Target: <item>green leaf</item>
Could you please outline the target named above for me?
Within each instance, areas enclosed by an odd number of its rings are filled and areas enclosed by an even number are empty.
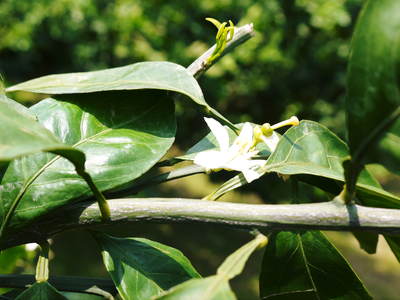
[[[36,152],[47,151],[64,157],[73,163],[76,171],[80,174],[86,175],[86,180],[91,181],[90,177],[85,173],[85,156],[83,152],[63,143],[51,132],[38,122],[33,114],[21,105],[3,95],[0,95],[0,125],[2,129],[0,132],[0,162],[3,161],[0,165],[0,180],[5,176],[5,167],[4,162]],[[0,238],[2,238],[12,216],[21,199],[22,194],[16,195],[5,204],[7,200],[0,188]]]
[[[399,30],[400,22],[400,1],[395,0],[368,1],[360,14],[353,37],[351,48],[351,52],[348,69],[346,108],[348,133],[350,153],[354,156],[367,149],[370,144],[376,142],[378,137],[375,133],[378,128],[382,127],[379,131],[383,130],[393,113],[400,108],[399,72],[400,64],[400,34]]]
[[[14,101],[5,97],[4,95],[0,95],[0,161],[9,161],[18,157],[41,151],[47,151],[60,154],[67,158],[77,166],[83,168],[85,160],[84,154],[80,151],[64,144],[59,140],[48,130],[37,122],[34,115],[21,105]]]
[[[173,143],[176,130],[173,102],[161,96],[143,92],[121,92],[95,93],[83,95],[64,96],[63,101],[48,98],[29,108],[37,116],[40,122],[63,142],[75,149],[83,151],[86,155],[86,167],[98,187],[102,191],[118,187],[140,176],[155,164],[165,153]],[[18,228],[51,211],[68,203],[75,202],[91,195],[89,188],[83,180],[77,175],[69,162],[53,154],[40,153],[15,160],[9,165],[0,186],[0,214],[8,209],[16,198],[22,196],[21,201],[9,225]],[[129,101],[132,97],[136,101]]]
[[[162,295],[153,299],[162,300],[174,299],[181,300],[189,299],[194,300],[234,300],[236,298],[229,286],[229,280],[235,277],[241,273],[249,257],[256,249],[265,245],[268,239],[260,233],[256,238],[249,242],[233,253],[226,259],[218,269],[216,275],[200,279],[192,279],[174,287]]]
[[[274,234],[271,238],[264,255],[260,277],[260,295],[262,299],[356,299],[364,300],[367,299],[372,299],[359,279],[345,260],[334,246],[327,240],[323,234],[318,231],[308,231],[303,233],[281,232]]]
[[[400,235],[386,235],[384,236],[393,253],[399,262],[400,262]]]
[[[35,283],[29,288],[17,297],[16,300],[30,300],[34,299],[47,300],[68,300],[52,286],[47,282],[42,282],[38,283],[39,282]]]
[[[135,64],[114,68],[97,71],[87,72],[59,74],[44,76],[15,85],[6,89],[7,92],[23,90],[38,93],[53,94],[74,94],[121,90],[128,90],[151,89],[172,91],[185,95],[191,99],[196,103],[206,108],[211,115],[233,128],[235,128],[233,124],[214,109],[207,104],[205,100],[201,89],[197,81],[189,71],[183,67],[177,64],[169,62],[141,62]]]
[[[102,249],[103,261],[115,284],[122,298],[126,300],[131,299],[140,299],[147,300],[176,285],[192,278],[196,278],[200,277],[187,258],[178,250],[168,246],[149,240],[141,238],[118,238],[96,232],[94,236],[98,242]]]
[[[368,156],[368,160],[382,164],[390,171],[400,175],[400,121],[399,119],[392,127],[381,139],[377,147],[369,151]]]
[[[215,275],[206,278],[198,279],[192,279],[181,284],[173,288],[163,295],[152,299],[163,300],[184,300],[188,299],[193,300],[233,300],[237,299],[235,295],[231,289],[228,281],[219,276]]]
[[[368,254],[375,254],[376,252],[377,246],[378,244],[379,234],[368,232],[361,231],[357,232],[351,232],[358,241],[361,249],[365,250]]]
[[[30,80],[13,86],[6,89],[7,92],[16,91],[28,91],[38,93],[53,94],[67,94],[88,93],[104,91],[119,90],[156,89],[174,91],[186,95],[199,105],[208,107],[203,95],[200,87],[194,77],[183,67],[177,64],[169,62],[142,62],[120,67],[107,69],[98,71],[49,75]]]
[[[315,122],[309,121],[302,121],[299,126],[292,127],[282,137],[275,150],[268,159],[265,169],[266,172],[275,172],[286,175],[305,174],[316,176],[320,176],[344,183],[342,161],[348,157],[349,151],[346,144],[324,126]],[[376,206],[392,208],[400,208],[400,198],[383,190],[369,172],[365,170],[361,172],[357,184],[357,193],[363,204],[370,206]]]

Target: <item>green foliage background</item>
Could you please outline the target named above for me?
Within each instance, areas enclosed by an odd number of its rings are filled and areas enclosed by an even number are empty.
[[[257,33],[255,37],[212,68],[201,81],[208,101],[224,111],[234,121],[274,122],[296,113],[304,118],[320,121],[338,131],[343,129],[343,115],[336,105],[344,99],[344,74],[353,22],[360,7],[361,0],[327,0],[257,1],[251,0],[197,1],[191,0],[185,1],[137,0],[101,1],[65,0],[53,1],[5,0],[0,3],[0,71],[8,82],[15,83],[45,74],[91,70],[122,65],[145,60],[167,60],[187,66],[214,42],[215,27],[203,20],[207,15],[222,20],[232,19],[238,25],[253,22]],[[185,113],[186,118],[194,117]]]
[[[321,122],[343,138],[345,125],[343,107],[345,92],[345,74],[351,34],[362,0],[204,0],[200,1],[190,0],[183,1],[141,0],[92,1],[80,0],[2,0],[0,4],[0,71],[8,85],[43,75],[56,73],[86,71],[119,66],[136,62],[166,60],[187,66],[214,43],[215,28],[203,19],[210,16],[222,21],[230,19],[237,25],[253,22],[257,35],[230,54],[209,70],[200,82],[208,102],[235,123],[246,121],[275,123],[292,115]],[[215,230],[192,226],[191,230],[197,230],[207,237],[203,244],[187,238],[193,232],[174,226],[165,225],[147,230],[135,225],[135,232],[182,249],[200,265],[204,274],[211,273],[227,253],[241,244],[246,239],[245,235],[224,231],[223,236],[229,235],[234,242],[226,248],[225,241],[213,236]],[[182,102],[178,104],[178,148],[186,149],[205,133],[205,129],[193,132],[193,123],[202,125],[201,117],[197,110]],[[78,264],[68,263],[67,249],[75,243],[70,237],[65,242],[60,239],[54,248],[61,262],[53,268],[55,273],[66,275],[71,274],[96,275],[105,273],[94,266],[95,261],[85,270],[78,270]],[[274,201],[278,193],[281,198],[290,198],[285,184],[275,177],[253,184],[247,189],[256,190],[263,199]],[[238,299],[249,299],[254,290],[254,279],[238,284],[242,289]],[[14,98],[24,101],[34,102],[36,98],[19,92]],[[319,194],[308,190],[308,196],[320,201]],[[174,195],[173,185],[161,190]],[[189,192],[185,195],[180,187],[178,196],[192,196]],[[159,191],[153,191],[147,193],[157,195]],[[90,256],[91,251],[87,251],[86,259]],[[200,190],[200,196],[207,193]],[[389,183],[394,178],[386,178]],[[266,183],[274,188],[266,188]]]

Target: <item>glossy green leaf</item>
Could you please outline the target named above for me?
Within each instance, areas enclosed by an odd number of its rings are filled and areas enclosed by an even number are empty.
[[[124,300],[133,299],[138,300],[140,299],[147,300],[174,286],[190,279],[200,277],[187,258],[178,250],[168,246],[149,240],[141,238],[118,238],[96,232],[94,235],[102,250],[103,261],[121,296]]]
[[[352,42],[348,70],[346,109],[350,153],[354,155],[367,147],[372,143],[377,141],[377,136],[373,137],[374,131],[381,126],[385,127],[385,123],[400,106],[399,72],[400,68],[400,34],[399,30],[400,24],[400,0],[369,0],[364,7],[357,22]]]
[[[265,170],[267,172],[275,172],[286,175],[306,174],[310,175],[319,176],[342,182],[344,181],[342,162],[350,154],[346,144],[324,126],[315,122],[309,121],[302,121],[299,126],[290,128],[282,137],[275,150],[269,158]],[[363,204],[370,206],[375,206],[395,208],[400,208],[400,198],[383,190],[371,175],[365,169],[361,174],[357,183],[357,193]]]
[[[173,103],[156,94],[143,92],[121,92],[95,93],[83,95],[65,96],[62,102],[51,98],[41,101],[29,109],[38,116],[39,122],[55,135],[64,143],[82,151],[86,154],[86,167],[99,189],[103,191],[117,187],[140,176],[155,164],[165,153],[173,143],[176,128]],[[60,206],[83,199],[91,194],[87,184],[77,175],[69,162],[53,154],[40,153],[14,160],[7,169],[0,186],[0,206],[6,212],[13,200],[22,195],[22,199],[10,223],[11,226],[18,228]],[[134,97],[136,101],[128,101]]]
[[[20,104],[0,94],[0,161],[9,161],[15,158],[37,152],[44,151],[55,152],[69,159],[77,166],[83,168],[85,160],[84,154],[80,151],[64,144],[58,139],[48,130],[36,121],[35,116]]]
[[[36,283],[34,284],[29,288],[17,297],[16,300],[31,300],[35,299],[46,300],[68,300],[52,286],[47,282],[39,282],[41,283]]]
[[[0,125],[2,129],[0,132],[0,161],[6,162],[19,157],[25,156],[32,153],[45,151],[60,155],[72,162],[76,170],[81,174],[85,174],[85,156],[83,152],[68,145],[59,140],[56,136],[37,121],[35,115],[16,102],[2,95],[0,97]],[[21,199],[17,194],[14,198],[8,198],[3,194],[3,190],[0,185],[0,238],[1,238],[13,214]],[[0,179],[5,176],[5,165],[1,164]],[[86,179],[90,180],[90,177]]]
[[[264,255],[260,277],[260,295],[262,299],[289,299],[298,300],[302,299],[306,300],[319,299],[347,299],[351,300],[358,299],[363,300],[368,299],[372,299],[361,282],[346,261],[334,246],[327,240],[323,234],[317,231],[308,231],[303,233],[281,232],[274,234],[271,238]]]
[[[229,280],[235,277],[241,273],[249,257],[256,249],[265,245],[268,239],[260,233],[256,238],[243,246],[226,258],[225,260],[218,269],[216,275],[200,279],[192,279],[174,287],[162,295],[153,299],[162,300],[183,300],[187,299],[196,300],[234,300],[236,298],[229,286]]]
[[[397,259],[400,264],[400,235],[386,235],[384,236],[393,253]]]

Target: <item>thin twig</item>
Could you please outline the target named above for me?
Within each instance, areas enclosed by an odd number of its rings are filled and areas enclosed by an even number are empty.
[[[235,32],[233,37],[231,41],[227,43],[226,47],[222,54],[217,58],[210,64],[206,64],[206,62],[213,52],[216,46],[216,45],[213,46],[191,64],[187,69],[194,77],[198,78],[213,65],[224,56],[249,39],[255,35],[254,29],[253,28],[253,24],[247,24],[237,28],[235,28]]]

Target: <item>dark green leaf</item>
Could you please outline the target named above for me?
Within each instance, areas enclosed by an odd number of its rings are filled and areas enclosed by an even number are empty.
[[[259,234],[256,238],[246,244],[226,258],[225,260],[218,269],[216,275],[201,279],[192,279],[174,287],[162,295],[154,299],[165,300],[169,299],[173,300],[177,299],[186,300],[184,299],[199,300],[234,300],[236,298],[229,286],[229,280],[235,277],[241,273],[250,255],[258,248],[264,246],[267,241],[266,237],[261,234]]]
[[[393,253],[399,262],[400,262],[400,235],[386,235],[384,236]]]
[[[370,161],[375,162],[382,164],[389,170],[399,175],[400,175],[400,121],[399,119],[393,126],[382,138],[379,143],[377,147],[372,149],[368,153],[368,157]]]
[[[68,300],[52,286],[47,282],[39,282],[41,283],[36,283],[34,284],[29,288],[17,297],[16,300],[31,300],[35,299],[46,300]]]
[[[361,282],[346,261],[331,243],[327,240],[323,234],[317,231],[309,231],[303,233],[281,232],[275,234],[271,237],[266,249],[264,256],[260,278],[260,294],[262,299],[353,299],[372,299]]]
[[[125,300],[132,299],[140,299],[147,300],[154,296],[158,295],[163,291],[190,279],[200,277],[187,258],[178,250],[168,246],[149,240],[141,238],[118,238],[99,233],[93,234],[102,248],[103,261],[113,280],[120,294]]]
[[[299,126],[292,127],[284,134],[275,150],[269,158],[266,165],[265,171],[270,172],[275,172],[286,175],[305,174],[323,177],[342,182],[344,181],[342,162],[349,155],[349,151],[346,144],[324,126],[315,122],[309,121],[302,121]],[[357,188],[359,196],[363,203],[369,206],[392,207],[400,207],[400,199],[382,189],[370,173],[364,170],[361,174],[357,183]]]
[[[399,75],[400,65],[400,1],[395,0],[368,1],[360,14],[353,37],[348,70],[346,109],[350,152],[352,155],[365,149],[373,142],[377,142],[377,136],[373,137],[374,131],[385,124],[396,109],[398,110],[400,105]]]
[[[50,98],[42,101],[30,108],[37,116],[40,122],[63,142],[84,152],[87,158],[86,167],[100,190],[108,190],[119,186],[140,176],[156,163],[165,153],[173,142],[176,129],[173,102],[162,98],[162,96],[143,92],[108,92],[108,93],[77,95],[63,98],[69,101],[59,101]],[[12,162],[4,175],[0,189],[1,206],[7,211],[11,203],[18,197],[22,198],[10,225],[19,227],[52,210],[63,205],[87,197],[91,194],[87,185],[75,172],[72,166],[68,161],[52,154],[45,154],[41,153],[21,158]],[[136,101],[129,101],[132,97]]]
[[[358,231],[360,232],[353,232],[354,237],[358,240],[361,249],[365,250],[368,254],[372,254],[376,253],[377,246],[378,244],[379,234],[368,232]]]

